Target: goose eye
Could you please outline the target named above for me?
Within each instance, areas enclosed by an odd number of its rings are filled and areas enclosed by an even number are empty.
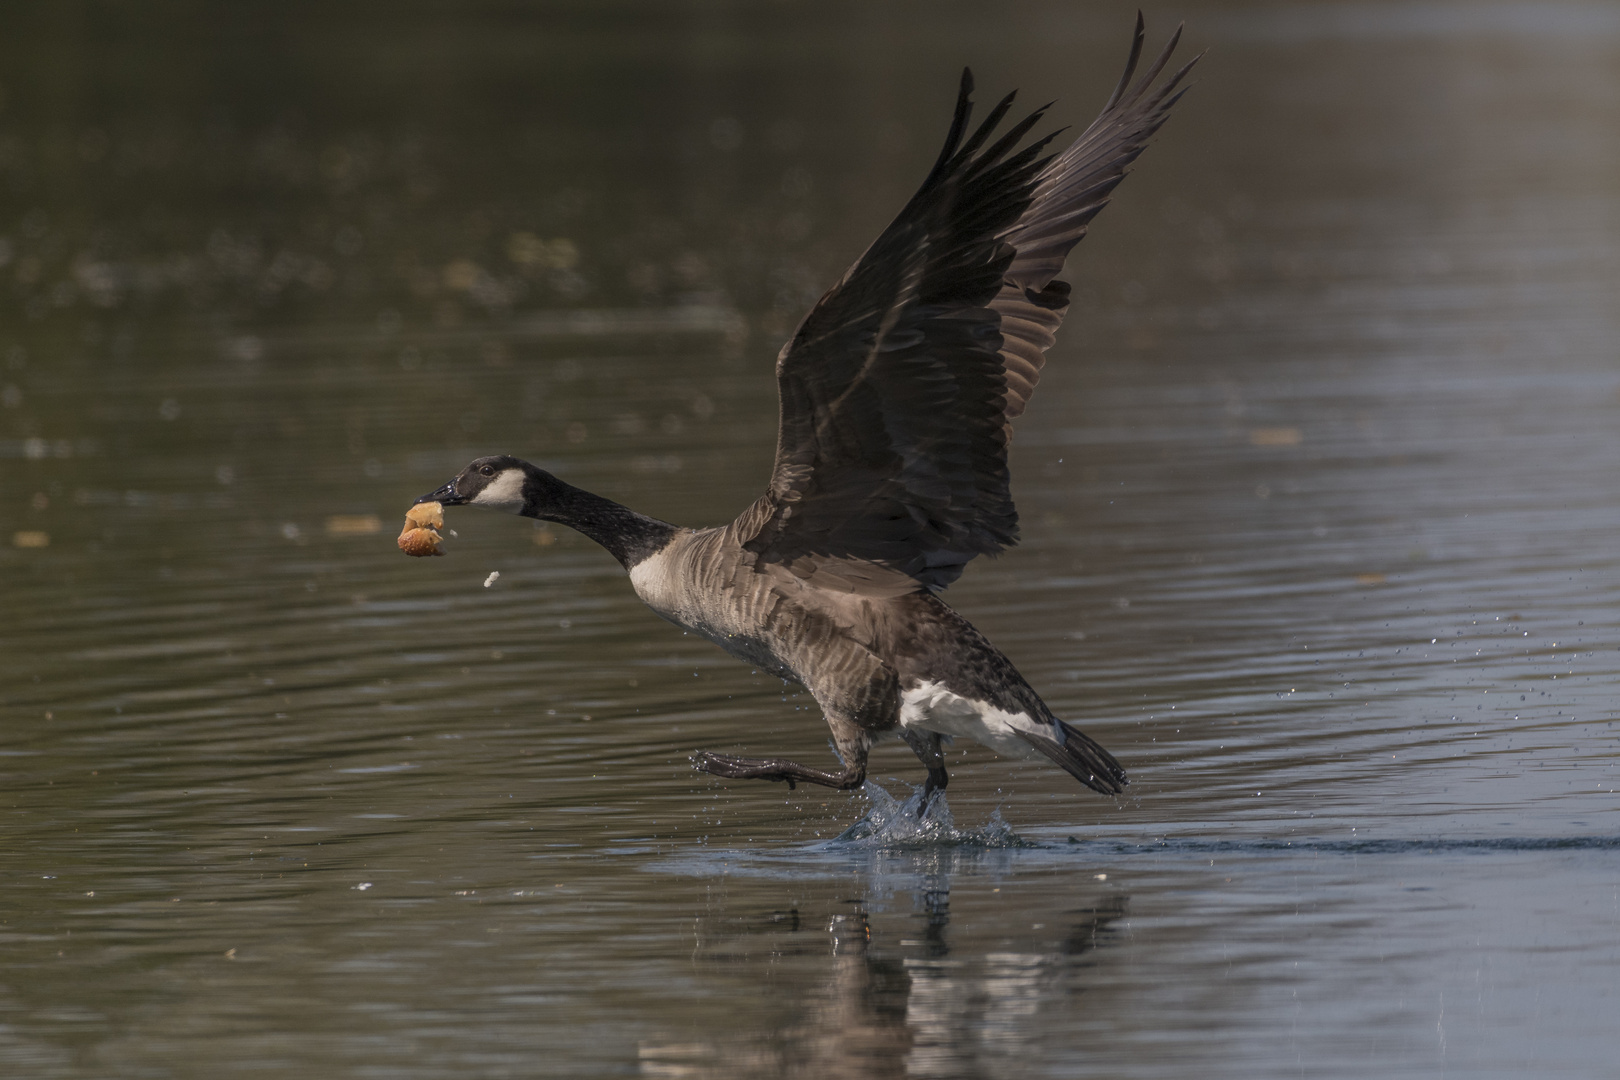
[[[481,474],[487,477],[493,476],[495,471],[493,467],[489,465],[485,465],[480,468]]]

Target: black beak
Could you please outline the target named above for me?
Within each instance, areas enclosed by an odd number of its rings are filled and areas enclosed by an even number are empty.
[[[444,505],[461,505],[467,501],[457,493],[454,480],[440,488],[415,500],[416,504],[431,502],[438,502]]]

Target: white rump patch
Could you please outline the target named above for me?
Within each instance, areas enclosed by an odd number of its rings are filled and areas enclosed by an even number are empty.
[[[1049,727],[1025,713],[1007,713],[986,702],[962,697],[935,682],[925,682],[903,693],[900,714],[900,724],[904,727],[971,739],[1006,757],[1046,761],[1046,757],[1017,733],[1022,730],[1052,738]]]
[[[524,506],[523,488],[526,477],[522,469],[508,468],[500,473],[473,498],[468,504],[516,514],[521,512]]]

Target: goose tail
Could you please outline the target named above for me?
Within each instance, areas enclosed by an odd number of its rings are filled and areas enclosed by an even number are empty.
[[[1019,728],[1016,733],[1033,747],[1088,787],[1102,794],[1120,795],[1129,782],[1125,770],[1109,752],[1084,733],[1054,717],[1046,728],[1032,731]]]

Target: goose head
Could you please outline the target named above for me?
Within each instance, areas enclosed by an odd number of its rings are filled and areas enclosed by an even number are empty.
[[[666,546],[678,530],[674,525],[635,512],[613,501],[572,486],[528,462],[505,454],[473,460],[452,482],[418,499],[418,503],[435,501],[448,506],[461,505],[479,506],[540,520],[562,523],[599,543],[628,569]]]
[[[417,499],[416,503],[437,502],[447,506],[473,505],[515,514],[535,516],[556,497],[562,482],[528,462],[507,455],[497,455],[474,460],[451,481],[442,487]]]

